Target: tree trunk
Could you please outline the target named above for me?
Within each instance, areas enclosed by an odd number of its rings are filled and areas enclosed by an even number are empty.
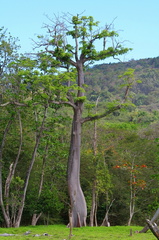
[[[106,209],[106,213],[102,223],[101,226],[105,226],[110,227],[109,216],[109,212],[112,205],[115,200],[116,199],[113,199],[110,204],[107,210]]]
[[[2,166],[3,168],[2,163],[3,156],[2,152],[3,154],[3,149],[5,145],[5,142],[7,134],[13,121],[13,116],[11,116],[10,120],[9,120],[5,129],[4,132],[1,145],[0,146],[0,203],[2,211],[5,221],[6,227],[11,227],[11,221],[9,217],[6,212],[3,200],[2,179]]]
[[[151,220],[151,223],[155,222],[159,217],[159,208],[158,208]],[[149,230],[149,226],[147,225],[140,231],[138,232],[141,233],[145,233]]]
[[[92,192],[92,202],[90,214],[90,225],[92,228],[95,224],[96,226],[95,221],[95,217],[96,203],[96,181],[94,181]]]
[[[70,198],[71,205],[72,221],[72,227],[77,227],[86,226],[87,209],[86,204],[85,198],[80,184],[80,156],[81,140],[81,136],[82,114],[83,108],[84,106],[83,99],[79,99],[84,96],[84,92],[79,88],[83,88],[84,80],[83,64],[81,60],[77,60],[77,70],[78,76],[77,80],[79,89],[77,95],[77,102],[76,100],[73,110],[74,108],[74,114],[72,124],[71,138],[70,145],[70,149],[68,161],[68,169],[67,173],[68,181],[68,190]]]
[[[44,112],[44,114],[42,122],[40,128],[38,135],[37,133],[36,141],[34,149],[32,156],[32,158],[27,172],[25,181],[24,186],[22,198],[19,208],[17,212],[16,220],[14,226],[15,227],[19,227],[20,225],[21,220],[24,207],[24,206],[26,195],[27,190],[30,177],[31,172],[35,161],[36,155],[40,141],[44,126],[45,121],[47,114],[47,110],[48,106],[46,106]]]
[[[7,202],[9,200],[10,188],[11,182],[14,176],[15,172],[20,156],[22,148],[23,138],[22,124],[20,111],[19,110],[17,111],[19,123],[19,128],[20,138],[18,151],[17,156],[14,163],[11,163],[9,172],[5,183],[4,196]],[[6,204],[6,212],[8,216],[10,215],[9,210],[9,206],[10,208],[9,204]],[[15,216],[12,218],[15,219]],[[12,212],[17,212],[15,211],[14,211]],[[13,224],[12,222],[11,225]]]
[[[86,226],[86,222],[87,212],[86,204],[83,192],[82,191],[80,183],[80,156],[81,136],[81,109],[78,105],[77,107],[74,111],[74,116],[72,126],[71,140],[69,157],[68,162],[68,189],[70,197],[71,204],[72,220],[72,225],[73,227],[77,227]]]
[[[95,202],[96,200],[95,211],[94,216],[95,222],[95,226],[98,226],[97,219],[97,205],[98,197],[98,193],[96,193],[96,198]]]
[[[32,217],[32,221],[31,224],[32,226],[36,226],[37,223],[42,214],[42,212],[38,214],[34,213]]]
[[[40,198],[43,186],[44,178],[45,167],[46,161],[48,154],[49,142],[49,138],[48,140],[45,147],[45,154],[43,158],[42,169],[40,182],[39,186],[38,199],[39,201],[39,197]],[[36,226],[37,223],[42,214],[42,212],[38,214],[34,213],[32,217],[32,221],[31,225]]]
[[[90,214],[90,226],[92,226],[93,228],[94,225],[97,226],[97,220],[96,216],[97,208],[97,189],[96,189],[97,187],[96,176],[94,176],[95,178],[93,183],[92,196],[92,204]],[[93,147],[93,151],[95,158],[95,162],[92,164],[96,165],[96,161],[97,149],[97,123],[98,122],[94,121],[94,130]],[[97,105],[99,100],[99,96],[96,101],[96,112],[95,112],[97,115]]]
[[[133,182],[137,181],[135,180],[133,172],[132,172],[130,176],[130,200],[129,209],[129,213],[128,226],[132,225],[131,224],[131,222],[135,212],[135,203],[136,195],[136,191],[134,187]],[[133,160],[131,169],[133,170],[134,166],[134,160]]]
[[[133,217],[133,213],[131,214],[130,215],[128,222],[128,226],[132,225],[131,224],[132,219]]]
[[[151,221],[147,219],[146,221],[151,231],[158,240],[159,238],[159,230],[156,224],[151,222]]]

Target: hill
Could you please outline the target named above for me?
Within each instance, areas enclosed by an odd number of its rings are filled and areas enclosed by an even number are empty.
[[[154,58],[150,58],[137,60],[132,60],[128,62],[124,62],[105,64],[96,65],[86,71],[85,76],[85,80],[89,87],[87,90],[87,96],[90,101],[95,101],[100,94],[100,101],[112,101],[116,95],[117,97],[122,95],[123,91],[120,86],[122,83],[121,79],[119,79],[119,75],[123,74],[129,67],[135,69],[135,76],[136,80],[140,80],[143,82],[134,85],[132,89],[132,102],[140,108],[144,108],[147,110],[154,110],[158,109],[159,105],[159,57]]]

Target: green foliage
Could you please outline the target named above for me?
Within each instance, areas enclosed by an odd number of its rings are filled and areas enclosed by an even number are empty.
[[[24,184],[24,179],[23,181],[20,177],[16,177],[12,179],[11,183],[11,187],[14,192],[15,190],[15,193],[18,193],[20,189],[21,190],[22,189]]]
[[[1,71],[5,72],[8,63],[9,63],[17,57],[17,50],[19,49],[19,45],[17,45],[17,41],[19,40],[11,36],[11,34],[7,32],[7,30],[3,27],[1,27],[0,30],[0,59]]]
[[[67,65],[71,65],[75,66],[74,58],[76,59],[82,59],[83,63],[90,61],[96,61],[104,59],[112,56],[113,57],[123,54],[132,49],[128,48],[124,48],[121,44],[111,44],[114,46],[108,46],[106,50],[106,48],[102,46],[104,50],[96,51],[96,42],[99,40],[103,40],[104,43],[107,38],[111,38],[115,42],[115,40],[118,36],[117,32],[113,31],[107,26],[101,30],[99,26],[99,22],[95,21],[92,16],[81,16],[78,14],[70,19],[68,15],[67,17],[70,24],[69,28],[66,24],[66,20],[64,23],[62,16],[59,20],[51,29],[49,29],[50,35],[49,42],[49,47],[51,47],[50,51],[48,47],[48,53],[49,59],[51,55],[55,61],[59,61],[60,65],[66,66]],[[75,40],[71,46],[67,40],[67,36]],[[44,69],[47,64],[53,60],[47,60],[45,57],[43,68]],[[38,37],[41,41],[42,36]],[[65,26],[65,28],[62,27]],[[65,43],[68,42],[68,44]]]
[[[86,96],[81,96],[83,97],[76,97],[75,99],[75,103],[76,101],[80,102],[84,102],[86,100]]]
[[[86,83],[89,87],[87,93],[87,98],[92,100],[97,99],[92,97],[94,94],[99,95],[98,91],[100,90],[100,101],[111,101],[116,95],[116,98],[123,98],[123,89],[121,86],[125,87],[129,85],[131,92],[130,97],[132,102],[140,108],[147,110],[147,111],[156,110],[158,109],[158,99],[157,95],[159,84],[158,80],[159,78],[159,72],[157,66],[158,66],[159,58],[148,58],[150,59],[133,60],[126,62],[115,63],[96,65],[92,68],[87,70],[85,76]],[[134,77],[132,75],[134,71]],[[117,77],[120,76],[120,78]]]

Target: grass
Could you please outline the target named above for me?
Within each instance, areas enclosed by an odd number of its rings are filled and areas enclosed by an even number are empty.
[[[136,231],[138,231],[142,229],[142,227],[134,226],[130,227],[126,226],[116,226],[112,227],[90,227],[74,228],[72,233],[74,233],[70,240],[121,240],[155,240],[156,238],[149,230],[146,234],[144,233],[136,233]],[[34,240],[32,239],[41,240],[68,240],[69,238],[69,228],[63,225],[50,225],[48,226],[34,226],[36,227],[31,226],[16,228],[1,228],[0,230],[0,234],[6,233],[11,234],[16,234],[15,236],[3,237],[5,236],[0,236],[0,240]],[[29,235],[25,235],[23,234],[27,231],[31,231]],[[41,236],[45,233],[49,234],[49,236]],[[130,236],[130,231],[132,228],[132,236]],[[33,236],[37,234],[42,235],[40,236]]]

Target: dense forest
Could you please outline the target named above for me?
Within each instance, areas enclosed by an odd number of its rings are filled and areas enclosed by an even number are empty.
[[[59,63],[52,60],[50,54],[40,53],[36,59],[25,55],[19,55],[17,40],[8,34],[5,29],[1,27],[0,36],[0,156],[0,226],[11,226],[61,223],[68,224],[69,220],[68,212],[70,205],[67,182],[68,161],[70,148],[70,135],[73,112],[70,106],[74,104],[72,98],[79,103],[84,102],[85,106],[83,112],[84,120],[87,116],[95,120],[86,122],[82,126],[80,179],[87,205],[87,224],[92,226],[101,225],[145,225],[145,218],[151,218],[159,207],[159,169],[158,165],[159,159],[159,102],[158,98],[159,88],[159,57],[115,63],[94,65],[84,68],[85,83],[85,96],[74,94],[84,91],[81,87],[74,85],[74,80],[77,76],[75,71],[59,72]],[[129,84],[129,94],[122,107],[118,108],[118,103],[124,98],[125,89]],[[59,53],[64,63],[68,63],[68,57],[62,52],[56,52],[57,62]],[[98,119],[97,114],[101,114],[106,108],[110,109],[110,114]],[[117,54],[123,54],[125,50],[119,48]],[[133,82],[125,82],[128,75]],[[69,98],[69,106],[67,101],[66,93]],[[69,52],[73,51],[69,44]],[[115,33],[111,32],[110,37]]]

